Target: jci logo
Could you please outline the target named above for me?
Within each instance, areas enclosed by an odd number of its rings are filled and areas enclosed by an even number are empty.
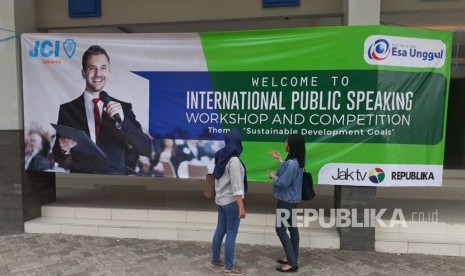
[[[54,41],[48,40],[40,41],[36,41],[33,49],[29,51],[29,56],[34,58],[39,57],[49,58],[52,57],[58,58],[60,55],[61,45],[64,52],[69,59],[73,58],[76,48],[76,42],[72,39],[67,39],[63,42],[58,40]]]

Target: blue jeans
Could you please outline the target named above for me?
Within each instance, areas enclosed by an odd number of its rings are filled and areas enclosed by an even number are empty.
[[[296,223],[295,216],[293,220],[292,209],[295,209],[297,207],[297,203],[289,203],[284,201],[278,200],[277,205],[277,209],[286,209],[291,215],[287,220],[290,227],[286,227],[282,222],[281,225],[276,225],[276,232],[280,240],[285,252],[287,260],[289,265],[293,266],[297,265],[297,261],[299,248],[299,241],[300,239],[298,229],[297,227],[293,227],[293,222]],[[289,230],[290,238],[286,231]]]
[[[218,218],[217,227],[215,233],[213,237],[212,246],[212,264],[219,264],[221,263],[220,259],[221,247],[224,236],[226,235],[225,244],[225,269],[233,269],[234,265],[234,260],[235,244],[239,226],[240,222],[239,213],[239,207],[237,201],[233,202],[223,206],[217,204],[218,212]]]

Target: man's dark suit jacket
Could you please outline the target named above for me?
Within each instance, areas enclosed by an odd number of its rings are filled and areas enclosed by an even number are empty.
[[[130,103],[126,103],[112,98],[112,101],[118,102],[122,105],[124,114],[124,122],[120,130],[116,128],[115,121],[105,112],[103,112],[99,136],[97,140],[97,144],[108,157],[104,159],[71,149],[70,155],[63,152],[59,144],[59,134],[57,133],[56,140],[53,149],[53,156],[55,161],[60,164],[63,168],[68,169],[72,172],[87,173],[116,174],[125,174],[125,159],[126,151],[132,150],[136,151],[139,155],[150,157],[152,152],[150,138],[143,133],[140,123],[136,119]],[[85,131],[89,136],[89,132],[83,94],[80,97],[70,102],[61,105],[57,124],[66,126]]]
[[[25,169],[28,171],[41,171],[48,170],[52,168],[51,162],[47,156],[42,154],[43,153],[39,152],[32,158],[27,168]]]

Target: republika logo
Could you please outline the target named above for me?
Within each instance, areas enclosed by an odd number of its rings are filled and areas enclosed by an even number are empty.
[[[384,164],[362,163],[328,163],[323,166],[318,173],[318,179],[320,183],[330,183],[338,185],[376,186],[440,186],[443,168],[442,165],[414,164]]]
[[[390,45],[388,41],[385,39],[378,39],[372,44],[368,47],[368,56],[370,59],[374,59],[380,61],[386,59],[389,55],[391,51]]]

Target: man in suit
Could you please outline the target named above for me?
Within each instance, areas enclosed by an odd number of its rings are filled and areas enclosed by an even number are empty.
[[[85,90],[79,97],[70,102],[61,105],[57,124],[66,126],[81,130],[87,133],[94,143],[98,145],[107,156],[106,158],[95,156],[76,150],[77,142],[68,137],[61,137],[58,132],[52,153],[54,160],[62,167],[72,172],[87,173],[116,174],[122,174],[126,173],[125,161],[127,152],[134,151],[140,155],[150,157],[152,151],[150,138],[143,133],[141,126],[132,110],[132,105],[110,97],[106,106],[99,98],[99,94],[104,88],[110,76],[110,58],[104,49],[94,44],[83,54],[81,75],[86,82]],[[116,121],[116,113],[121,118],[121,124]]]

